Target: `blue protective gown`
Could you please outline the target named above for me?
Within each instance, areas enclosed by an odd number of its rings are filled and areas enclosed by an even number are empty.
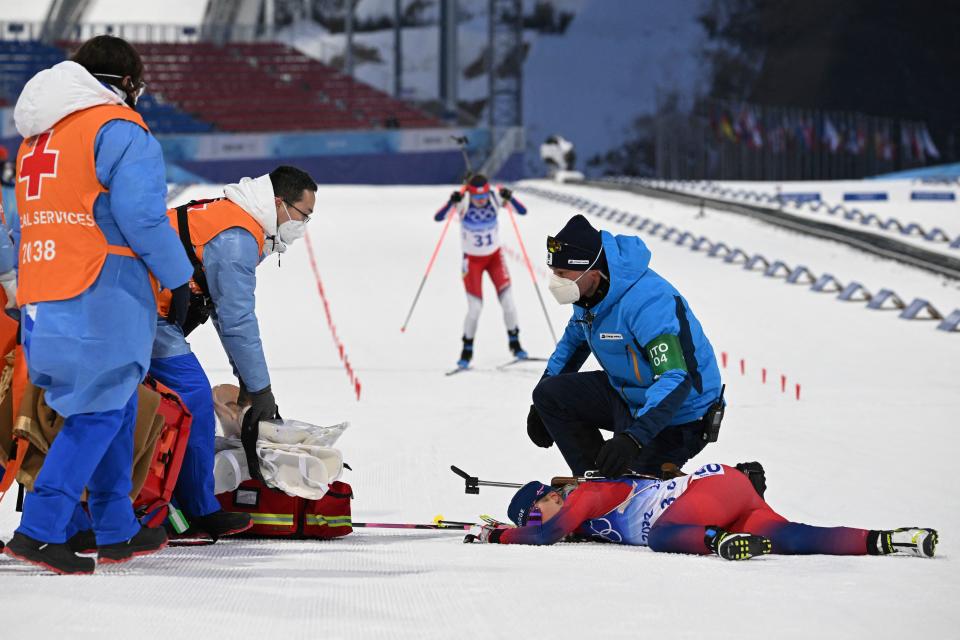
[[[110,245],[129,246],[141,260],[108,254],[100,275],[88,289],[72,299],[28,304],[23,324],[23,340],[31,382],[45,389],[48,404],[67,419],[52,445],[32,490],[26,497],[19,532],[48,543],[62,543],[75,528],[76,506],[85,487],[89,490],[89,506],[98,545],[106,545],[129,539],[140,529],[130,504],[132,454],[138,386],[147,372],[156,323],[156,305],[147,272],[148,268],[166,288],[174,288],[187,282],[193,270],[166,215],[164,168],[160,145],[150,134],[134,123],[119,120],[106,123],[96,135],[94,153],[97,178],[109,191],[97,197],[93,215]]]
[[[148,370],[156,323],[156,304],[150,285],[147,268],[168,288],[178,287],[192,276],[192,268],[166,215],[164,166],[159,142],[135,123],[117,120],[103,125],[95,140],[96,176],[109,191],[95,199],[94,215],[109,244],[130,247],[141,260],[108,254],[99,278],[84,293],[67,300],[37,303],[26,310],[34,322],[29,336],[24,334],[30,379],[45,390],[47,403],[62,416],[123,408]]]

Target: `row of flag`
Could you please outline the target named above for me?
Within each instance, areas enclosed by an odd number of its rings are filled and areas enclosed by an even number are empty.
[[[719,140],[745,144],[749,149],[760,150],[766,146],[774,153],[783,153],[791,143],[803,151],[814,151],[824,149],[834,154],[842,152],[858,156],[866,153],[868,146],[872,144],[876,158],[893,161],[897,148],[891,120],[874,120],[871,127],[863,118],[838,115],[833,117],[825,114],[820,117],[786,113],[768,114],[763,118],[758,117],[756,107],[744,105],[736,113],[723,107],[714,108],[711,114],[711,127]],[[901,121],[899,144],[905,160],[925,162],[928,157],[935,160],[941,157],[925,123]]]

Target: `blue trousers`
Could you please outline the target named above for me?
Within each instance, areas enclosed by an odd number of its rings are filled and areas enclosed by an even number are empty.
[[[582,475],[585,471],[596,469],[596,457],[604,441],[601,430],[619,433],[632,424],[633,420],[628,406],[611,385],[604,371],[559,374],[542,379],[533,391],[533,404],[574,475]],[[669,461],[680,467],[703,449],[705,444],[702,439],[703,423],[699,420],[691,423],[666,426],[651,442],[644,446],[629,467],[634,472],[659,475],[661,465]]]
[[[78,504],[84,487],[88,488],[88,504],[98,545],[107,545],[127,540],[139,532],[140,526],[135,517],[129,495],[132,489],[133,436],[137,411],[137,396],[136,391],[122,409],[72,415],[66,418],[62,429],[53,442],[31,491],[25,497],[23,514],[18,532],[47,543],[64,543],[70,531],[75,534]]]
[[[189,516],[202,516],[218,511],[221,507],[214,494],[215,417],[211,387],[207,377],[195,355],[189,353],[165,358],[151,359],[150,375],[177,393],[193,416],[191,431],[183,463],[174,494],[177,504]]]

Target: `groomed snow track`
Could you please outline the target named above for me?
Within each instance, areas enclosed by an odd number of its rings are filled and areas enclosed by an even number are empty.
[[[691,463],[761,460],[768,470],[768,500],[782,514],[812,524],[843,524],[871,528],[917,525],[939,528],[942,540],[935,560],[865,557],[770,557],[739,563],[600,544],[563,544],[548,548],[466,545],[455,532],[362,530],[332,542],[227,540],[208,547],[176,548],[83,578],[55,578],[0,557],[2,638],[402,638],[852,638],[955,637],[960,624],[960,573],[953,565],[960,528],[960,500],[953,488],[959,451],[958,336],[931,330],[929,323],[899,321],[895,312],[867,311],[694,254],[688,246],[644,237],[653,252],[652,266],[685,293],[716,349],[746,363],[723,370],[730,405],[719,439]],[[259,267],[257,306],[274,391],[285,416],[323,424],[351,420],[342,440],[357,521],[430,522],[435,515],[470,521],[482,512],[503,518],[510,490],[487,488],[468,496],[450,464],[489,479],[521,482],[566,472],[557,449],[539,450],[526,439],[525,418],[542,363],[495,369],[510,358],[499,310],[489,287],[477,337],[475,371],[444,378],[459,354],[464,304],[457,234],[449,233],[406,333],[398,331],[441,229],[431,217],[449,194],[450,187],[322,187],[309,232],[327,303],[322,302],[304,242]],[[935,301],[942,308],[960,307],[960,291],[933,274],[736,215],[694,207],[621,191],[531,181],[524,186],[561,192],[811,267]],[[557,232],[577,208],[537,196],[519,195],[531,213],[518,221],[528,251],[542,271],[544,236]],[[553,343],[523,264],[510,260],[524,347],[535,356],[549,355]],[[202,327],[190,339],[214,384],[233,380],[212,328]],[[0,537],[8,539],[19,521],[10,498],[0,505]],[[345,345],[364,390],[358,402],[336,345]],[[184,189],[173,204],[219,194],[216,185]],[[803,382],[803,397],[781,392],[780,373]],[[618,233],[637,233],[617,220],[590,218],[596,226]],[[501,236],[514,256],[521,255],[509,220],[502,221]],[[546,299],[553,327],[563,327],[568,311]]]

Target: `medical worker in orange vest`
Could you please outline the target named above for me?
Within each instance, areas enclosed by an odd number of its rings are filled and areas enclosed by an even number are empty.
[[[251,477],[261,479],[256,451],[260,420],[277,417],[277,405],[272,390],[255,310],[256,267],[270,254],[284,252],[290,244],[302,237],[314,208],[317,185],[307,173],[292,166],[280,166],[269,174],[225,186],[223,198],[193,202],[168,212],[189,254],[195,255],[191,302],[186,325],[180,326],[167,321],[166,300],[162,300],[150,374],[179,394],[194,417],[187,450],[175,491],[175,500],[191,525],[189,535],[204,532],[214,539],[246,530],[253,524],[249,514],[223,511],[214,495],[215,416],[210,383],[184,335],[210,317],[245,395],[241,402],[251,405],[244,415],[241,435]]]
[[[66,419],[26,500],[20,526],[4,551],[12,557],[62,573],[93,573],[95,559],[76,555],[67,541],[67,531],[85,487],[100,563],[116,563],[160,550],[166,543],[165,530],[141,528],[130,501],[133,431],[137,408],[137,387],[147,373],[156,327],[156,283],[174,291],[171,314],[181,323],[185,318],[192,267],[166,215],[164,166],[160,146],[134,108],[144,86],[142,61],[134,48],[119,38],[101,35],[83,44],[72,59],[38,73],[25,86],[13,112],[18,131],[25,137],[17,158],[17,201],[21,225],[18,294],[30,380],[45,391],[47,403]]]

